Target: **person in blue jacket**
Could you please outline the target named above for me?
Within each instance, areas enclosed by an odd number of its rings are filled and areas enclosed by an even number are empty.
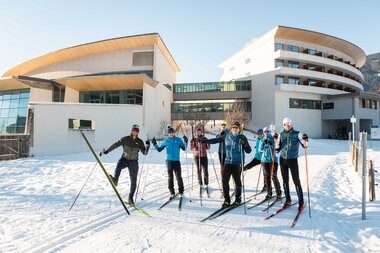
[[[283,121],[284,130],[280,133],[277,150],[280,154],[280,164],[281,172],[283,180],[283,186],[285,194],[286,200],[283,206],[289,206],[291,203],[290,191],[289,186],[289,170],[290,170],[292,177],[296,190],[298,198],[298,206],[300,210],[303,208],[304,202],[303,193],[299,175],[298,159],[299,143],[304,147],[304,143],[308,141],[308,137],[305,133],[303,134],[298,131],[294,130],[291,119],[289,118],[284,118]],[[275,134],[274,139],[279,138]]]
[[[253,159],[246,165],[245,165],[243,170],[245,171],[250,169],[257,165],[261,165],[262,152],[259,151],[260,144],[262,143],[263,139],[263,129],[259,128],[257,132],[257,136],[255,147],[255,155]],[[264,178],[263,189],[260,191],[263,192],[267,191],[265,180],[264,176],[262,177]]]
[[[261,154],[262,152],[261,164],[263,171],[265,185],[268,190],[265,199],[269,200],[272,198],[272,194],[271,179],[273,182],[274,186],[276,190],[276,198],[279,199],[281,198],[281,187],[277,177],[278,161],[274,151],[274,139],[270,132],[270,130],[267,126],[263,130],[264,135],[262,139],[263,139],[258,149]],[[273,175],[271,174],[273,170]]]
[[[219,138],[211,139],[207,140],[203,140],[202,143],[206,143],[213,144],[218,143],[225,142],[226,148],[226,155],[225,164],[222,177],[224,200],[222,207],[226,207],[230,205],[229,182],[232,174],[236,187],[235,192],[235,200],[233,205],[239,205],[241,202],[241,191],[242,185],[241,178],[242,166],[244,163],[244,152],[248,153],[252,150],[245,135],[240,134],[240,122],[234,122],[231,129],[231,132],[227,134],[225,132],[221,134]]]
[[[223,177],[223,170],[225,162],[226,154],[226,147],[225,142],[220,142],[219,145],[218,150],[218,154],[219,160],[221,167],[221,177]],[[227,134],[231,131],[230,130],[226,128],[226,122],[223,121],[221,124],[221,126],[220,133],[219,132],[216,136],[216,138],[218,138],[222,135],[221,134]]]
[[[166,148],[166,163],[168,175],[168,188],[171,194],[171,198],[175,196],[174,183],[174,173],[177,179],[178,187],[178,191],[181,196],[184,192],[184,187],[183,180],[181,176],[180,150],[181,149],[185,151],[188,140],[187,136],[183,136],[183,140],[180,138],[175,136],[175,132],[173,128],[169,126],[168,131],[168,135],[161,144],[160,147],[157,143],[155,138],[152,139],[152,143],[158,152],[160,152]]]

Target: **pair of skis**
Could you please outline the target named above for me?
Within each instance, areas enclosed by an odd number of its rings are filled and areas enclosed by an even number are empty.
[[[201,222],[205,222],[207,220],[211,220],[221,216],[233,210],[238,207],[247,203],[251,201],[251,199],[245,202],[241,202],[240,204],[233,204],[226,207],[222,207],[218,209],[208,216],[202,220],[201,221]]]
[[[297,204],[298,203],[294,203],[286,206],[283,206],[274,213],[264,219],[264,220],[268,220],[268,219],[272,218],[280,213],[281,213],[290,207]],[[300,216],[306,205],[307,204],[303,204],[301,208],[299,208],[295,217],[290,227],[293,228],[294,228]]]
[[[157,209],[160,210],[168,204],[178,196],[179,196],[179,200],[178,209],[180,212],[182,209],[182,202],[183,198],[182,194],[178,194],[178,193],[173,196],[174,197],[169,197],[169,199]]]

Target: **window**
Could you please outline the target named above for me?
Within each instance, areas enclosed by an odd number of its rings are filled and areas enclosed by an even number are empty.
[[[276,60],[275,62],[275,66],[276,68],[279,67],[283,67],[284,65],[284,60]]]
[[[0,92],[0,134],[11,134],[24,133],[25,131],[26,121],[28,109],[29,97],[29,89],[25,90],[17,90],[2,92]]]
[[[238,81],[220,82],[216,82],[194,83],[185,83],[173,84],[174,92],[175,93],[201,92],[217,92],[240,91],[251,91],[251,80],[246,80],[242,81]],[[250,75],[250,72],[247,72],[246,75]]]
[[[98,91],[84,92],[80,92],[79,97],[79,102],[82,103],[91,103],[114,104],[137,104],[142,105],[143,94],[143,90],[117,90],[115,91]]]
[[[321,101],[317,100],[298,99],[290,98],[289,101],[289,108],[304,109],[311,109],[320,110],[321,108]]]
[[[95,121],[91,120],[72,119],[71,119],[68,120],[69,128],[69,129],[78,130],[94,130],[95,128]]]
[[[287,48],[288,51],[297,52],[299,52],[299,47],[297,46],[292,45],[288,45]]]
[[[307,53],[311,55],[316,55],[317,53],[317,51],[315,50],[309,49],[308,48]]]
[[[245,59],[245,64],[249,64],[251,62],[250,58],[246,58],[248,59]]]
[[[288,61],[288,67],[291,68],[299,68],[300,65],[299,62],[292,61]]]
[[[290,84],[299,85],[300,83],[300,79],[297,77],[289,77],[288,80],[288,84]]]
[[[334,103],[332,102],[328,102],[330,103],[323,103],[323,110],[335,109],[334,108]]]
[[[284,50],[285,46],[284,48],[284,44],[276,43],[275,44],[275,51],[282,50]]]
[[[146,66],[153,65],[154,57],[154,52],[152,51],[146,51],[144,52],[133,52],[133,55],[132,66]]]
[[[308,64],[308,70],[311,70],[315,71],[319,68],[317,66],[312,64]]]
[[[275,84],[283,84],[284,82],[284,76],[276,76]]]
[[[63,86],[54,86],[53,89],[53,102],[64,102],[65,92],[65,87]]]

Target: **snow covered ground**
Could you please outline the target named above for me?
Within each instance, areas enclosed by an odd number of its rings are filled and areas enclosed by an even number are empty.
[[[295,228],[291,230],[289,226],[296,212],[296,205],[270,220],[264,221],[266,216],[278,209],[280,203],[272,208],[268,213],[262,211],[267,204],[248,210],[244,215],[244,208],[240,207],[229,213],[216,219],[200,223],[202,219],[221,206],[222,202],[211,159],[209,165],[212,192],[210,199],[204,198],[202,207],[196,190],[191,191],[187,188],[182,212],[177,210],[177,200],[160,210],[156,210],[168,197],[166,169],[164,165],[165,152],[158,153],[155,149],[148,156],[140,158],[143,173],[139,193],[138,204],[153,217],[146,217],[134,210],[131,210],[131,216],[126,214],[99,166],[95,162],[94,157],[89,153],[50,157],[36,157],[11,161],[0,162],[0,252],[262,252],[380,252],[380,201],[367,202],[367,220],[361,220],[361,178],[353,171],[347,141],[327,140],[311,140],[308,155],[311,207],[312,219],[308,217],[308,208],[303,212]],[[259,170],[256,166],[246,174],[246,196],[252,195],[255,191]],[[189,153],[187,160],[183,152],[182,161],[182,172],[186,188],[191,184],[192,159]],[[121,151],[116,150],[102,158],[106,168],[112,173]],[[124,197],[128,195],[129,187],[128,170],[123,169],[118,188]],[[305,198],[307,202],[305,159],[300,149],[299,165]],[[374,142],[368,158],[374,160],[376,170],[380,156],[380,142]],[[72,210],[68,211],[78,192],[95,165],[96,167]],[[215,144],[212,148],[216,170],[220,178]],[[293,201],[297,201],[294,186],[291,182]],[[264,196],[259,196],[249,204],[257,202]],[[375,193],[380,199],[380,191],[378,186]],[[144,190],[145,175],[147,175],[146,186]],[[379,172],[375,179],[380,180]],[[263,187],[261,178],[259,188]]]

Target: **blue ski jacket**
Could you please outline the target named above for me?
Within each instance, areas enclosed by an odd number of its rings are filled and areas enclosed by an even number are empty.
[[[226,147],[226,156],[225,163],[228,164],[239,164],[243,162],[244,165],[244,157],[245,159],[244,152],[243,153],[242,148],[246,153],[250,153],[252,150],[247,139],[245,135],[239,133],[235,135],[233,135],[230,131],[229,133],[223,136],[216,138],[202,141],[202,143],[207,143],[211,144],[220,143],[224,142]],[[239,143],[240,138],[244,141],[244,145],[241,146]],[[243,156],[243,161],[241,160],[242,158]]]
[[[302,137],[299,131],[294,130],[292,127],[289,131],[284,130],[280,133],[279,140],[279,148],[277,149],[280,153],[280,156],[285,159],[293,159],[298,157],[299,148],[299,144],[301,144],[303,148],[304,146],[302,142],[301,143]]]
[[[172,138],[166,137],[159,147],[158,144],[154,145],[157,151],[160,152],[164,149],[166,148],[166,160],[171,161],[180,161],[180,148],[185,151],[187,149],[186,148],[185,144],[181,138],[175,136]]]
[[[263,137],[261,143],[260,141],[259,151],[262,155],[261,162],[266,163],[272,163],[272,159],[274,158],[274,163],[278,163],[278,160],[274,152],[274,139],[272,135],[271,134],[267,134],[269,135]],[[265,143],[265,139],[268,139],[268,143],[266,145]]]
[[[226,152],[226,147],[225,142],[220,142],[219,144],[218,153],[225,154]],[[225,131],[226,134],[229,134],[230,132],[229,128],[228,130],[227,128]],[[222,137],[220,135],[220,133],[216,135],[216,138]]]
[[[256,159],[261,161],[262,157],[262,152],[260,152],[260,146],[263,141],[263,137],[259,138],[257,138],[256,141],[255,150],[256,148],[255,157]]]

